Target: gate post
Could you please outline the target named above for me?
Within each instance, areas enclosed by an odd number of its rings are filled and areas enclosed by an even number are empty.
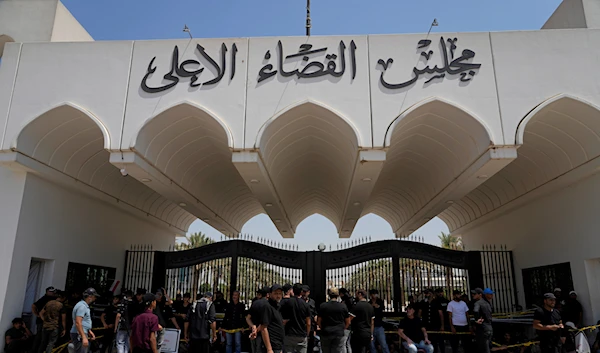
[[[483,265],[482,266],[481,251],[468,251],[467,256],[467,266],[469,281],[469,286],[471,290],[478,287],[482,288],[484,286]]]
[[[239,245],[237,241],[232,241],[234,242],[229,242],[234,245],[233,246],[232,253],[231,266],[230,277],[231,275],[230,282],[230,294],[229,292],[230,297],[230,301],[234,300],[232,298],[233,292],[237,290],[238,265],[238,249]]]
[[[305,253],[304,263],[302,264],[303,275],[302,273],[303,280],[303,284],[309,285],[311,289],[311,296],[314,300],[317,308],[326,300],[326,268],[323,259],[323,253],[316,251],[310,251]]]
[[[400,273],[400,260],[399,256],[392,257],[393,281],[393,307],[395,313],[400,313],[402,310],[402,303],[404,300],[401,286]]]
[[[160,288],[166,287],[166,276],[167,272],[166,265],[166,252],[160,251],[154,251],[151,286],[150,291],[154,292]]]

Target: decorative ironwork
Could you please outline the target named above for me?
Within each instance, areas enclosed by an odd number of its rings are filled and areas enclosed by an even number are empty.
[[[314,251],[302,252],[291,250],[293,246],[271,242],[266,245],[252,241],[250,236],[241,236],[242,239],[222,241],[191,250],[163,252],[150,250],[144,247],[135,247],[128,252],[124,283],[127,288],[143,287],[151,290],[163,286],[172,294],[189,292],[193,295],[206,290],[221,291],[228,298],[234,290],[240,291],[242,301],[248,304],[259,287],[268,285],[300,282],[310,285],[312,296],[317,303],[324,302],[327,288],[334,286],[344,287],[350,291],[361,289],[377,289],[385,303],[386,310],[399,312],[427,287],[443,287],[449,297],[455,288],[467,293],[469,288],[489,286],[497,291],[497,309],[510,310],[516,305],[514,278],[511,252],[506,250],[464,251],[449,250],[422,243],[403,240],[389,240],[373,242],[352,242],[354,247],[333,251]]]
[[[523,269],[522,271],[526,305],[530,307],[535,304],[540,305],[542,302],[544,293],[552,292],[554,288],[561,288],[562,293],[568,293],[573,290],[573,282],[570,264],[569,262],[539,267]]]

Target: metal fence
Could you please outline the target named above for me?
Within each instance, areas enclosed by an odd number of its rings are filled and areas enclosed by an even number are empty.
[[[481,252],[482,269],[484,282],[483,287],[489,287],[495,291],[494,306],[496,312],[511,312],[517,310],[517,301],[516,280],[514,274],[514,270],[512,252],[506,249],[506,246],[494,246],[486,245]]]
[[[130,250],[126,251],[126,259],[125,263],[123,288],[130,289],[134,291],[138,288],[150,290],[153,276],[154,256],[154,252],[151,245],[132,245]]]

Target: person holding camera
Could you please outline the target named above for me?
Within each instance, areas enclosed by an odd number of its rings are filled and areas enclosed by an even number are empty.
[[[214,343],[217,339],[216,318],[216,311],[212,302],[213,294],[212,292],[206,292],[203,297],[192,305],[187,315],[188,321],[184,324],[185,340],[189,342],[189,353],[210,353],[211,341],[211,336]]]

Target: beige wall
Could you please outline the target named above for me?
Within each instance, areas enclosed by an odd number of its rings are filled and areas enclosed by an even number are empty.
[[[57,5],[53,29],[51,37],[51,42],[68,42],[89,41],[93,41],[93,39],[85,29],[75,18],[65,6],[59,1]]]
[[[584,324],[595,324],[600,317],[600,293],[598,289],[598,278],[596,274],[600,274],[600,218],[597,213],[600,208],[600,174],[596,174],[561,190],[533,201],[506,214],[493,219],[461,234],[468,249],[481,249],[482,244],[506,244],[509,249],[513,250],[520,304],[525,304],[523,290],[522,269],[559,263],[570,262],[574,287],[584,308]]]
[[[165,250],[175,242],[175,235],[166,228],[162,228],[130,215],[111,205],[58,186],[33,174],[27,174],[21,207],[19,207],[19,184],[24,175],[1,169],[0,186],[2,194],[0,201],[0,217],[8,218],[2,227],[3,245],[0,249],[0,257],[13,257],[7,282],[4,268],[0,268],[0,288],[7,288],[3,308],[0,327],[8,327],[12,318],[20,316],[26,287],[28,269],[32,258],[47,260],[48,270],[42,284],[43,288],[52,285],[62,289],[65,285],[68,262],[73,262],[117,268],[116,279],[122,279],[125,251],[133,244],[152,244],[154,249]],[[12,227],[18,218],[18,228],[15,241],[14,232],[4,229],[6,224]],[[11,189],[4,193],[4,188]]]

